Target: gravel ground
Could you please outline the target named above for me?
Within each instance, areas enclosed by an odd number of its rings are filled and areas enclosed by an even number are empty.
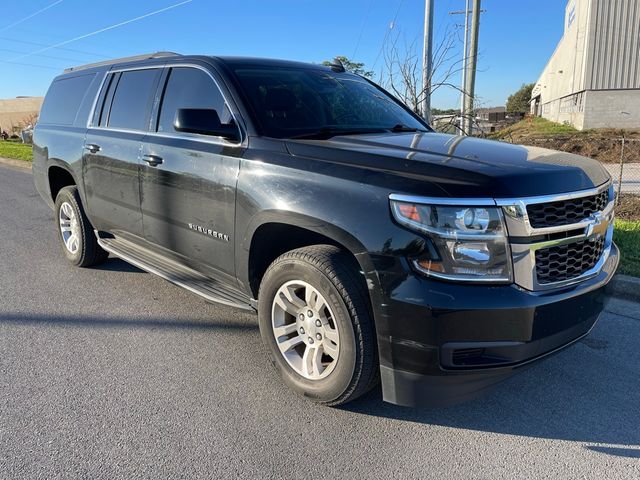
[[[571,348],[524,371],[481,399],[447,409],[406,409],[382,403],[379,389],[342,409],[321,408],[286,391],[265,358],[254,316],[204,302],[187,292],[114,259],[97,269],[76,269],[65,263],[57,244],[52,215],[34,190],[30,173],[0,166],[0,319],[0,478],[258,478],[543,478],[640,478],[640,309],[637,304],[613,301],[590,336]]]

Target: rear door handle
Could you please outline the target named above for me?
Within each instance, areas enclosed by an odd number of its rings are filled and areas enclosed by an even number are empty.
[[[148,154],[147,155],[143,155],[142,160],[147,163],[151,166],[155,167],[156,166],[163,163],[163,161],[162,157],[156,155]]]
[[[94,154],[100,151],[101,149],[101,147],[99,145],[95,144],[86,144],[84,148],[90,152],[90,153]]]

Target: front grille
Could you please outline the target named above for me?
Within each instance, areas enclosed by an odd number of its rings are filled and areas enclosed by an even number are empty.
[[[598,194],[585,197],[546,203],[532,204],[527,206],[527,211],[529,218],[530,225],[535,228],[542,228],[566,225],[583,221],[596,212],[604,210],[609,202],[609,192],[606,190]]]
[[[605,239],[601,237],[595,240],[587,239],[569,244],[555,246],[543,249],[537,250],[535,255],[536,259],[536,271],[539,284],[546,284],[568,280],[578,277],[593,268],[597,263],[603,254],[605,243]]]

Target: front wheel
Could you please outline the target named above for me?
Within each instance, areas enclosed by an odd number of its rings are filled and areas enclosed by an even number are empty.
[[[353,400],[376,385],[378,378],[378,365],[373,322],[364,280],[353,257],[333,246],[317,245],[287,252],[275,260],[264,275],[259,292],[259,323],[262,338],[270,354],[273,363],[286,384],[295,391],[319,403],[330,405],[338,405]]]

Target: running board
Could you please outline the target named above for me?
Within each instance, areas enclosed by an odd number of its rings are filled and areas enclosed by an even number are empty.
[[[205,300],[246,310],[255,311],[252,301],[249,297],[222,284],[188,267],[170,259],[161,256],[154,252],[139,246],[129,241],[118,238],[102,238],[97,235],[99,244],[104,250],[145,271],[159,276],[170,282],[186,289],[204,298]]]

